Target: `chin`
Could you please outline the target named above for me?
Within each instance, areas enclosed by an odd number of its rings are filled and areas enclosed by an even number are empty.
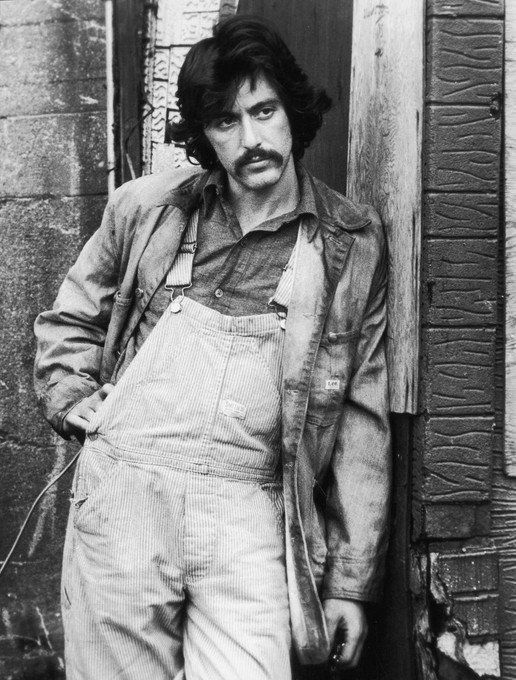
[[[252,176],[248,176],[241,179],[241,183],[248,189],[263,190],[274,186],[279,180],[282,175],[279,173],[265,172]]]

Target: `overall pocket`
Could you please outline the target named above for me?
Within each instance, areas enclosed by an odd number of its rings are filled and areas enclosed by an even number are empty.
[[[72,504],[74,516],[74,526],[78,529],[83,529],[85,525],[85,519],[95,506],[101,504],[104,496],[109,496],[113,480],[121,462],[116,457],[96,448],[87,441],[79,458],[72,488]]]

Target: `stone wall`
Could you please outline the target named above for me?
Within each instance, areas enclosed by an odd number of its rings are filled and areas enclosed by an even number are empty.
[[[421,415],[416,422],[415,452],[413,545],[422,586],[417,621],[419,662],[424,679],[500,677],[499,642],[502,632],[499,616],[499,555],[492,531],[492,495],[495,412],[495,341],[497,329],[497,282],[500,259],[499,232],[501,126],[500,107],[503,58],[503,2],[499,0],[427,0],[426,107],[425,111],[422,315]]]
[[[45,484],[62,469],[76,447],[57,438],[39,415],[32,386],[32,367],[35,349],[32,327],[36,314],[51,305],[59,284],[87,237],[98,227],[105,202],[106,185],[105,150],[105,50],[104,7],[102,0],[0,0],[0,124],[1,144],[0,165],[0,309],[2,340],[0,347],[0,442],[2,463],[0,556],[3,560],[32,501]],[[59,575],[70,482],[69,474],[43,499],[12,561],[0,581],[0,676],[6,680],[64,678],[59,598]]]

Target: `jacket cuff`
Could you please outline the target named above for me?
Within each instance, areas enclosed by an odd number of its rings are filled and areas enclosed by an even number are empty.
[[[96,392],[101,386],[91,378],[85,378],[75,375],[71,375],[66,377],[41,394],[38,399],[43,414],[56,432],[65,439],[70,439],[70,435],[63,433],[63,421],[67,414],[78,402]]]
[[[382,593],[383,571],[379,566],[378,561],[374,559],[368,560],[357,560],[352,558],[327,556],[326,568],[321,595],[322,599],[345,599],[375,602],[380,600]]]

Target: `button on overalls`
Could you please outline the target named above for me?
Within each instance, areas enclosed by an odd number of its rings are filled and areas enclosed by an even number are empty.
[[[289,612],[285,567],[283,511],[280,471],[281,374],[284,322],[275,313],[240,317],[225,316],[182,295],[173,300],[109,396],[91,421],[74,480],[72,505],[65,548],[62,589],[68,680],[266,680],[287,680],[291,677]],[[290,297],[293,263],[292,255],[274,299]],[[185,258],[179,256],[168,277],[176,280]]]

